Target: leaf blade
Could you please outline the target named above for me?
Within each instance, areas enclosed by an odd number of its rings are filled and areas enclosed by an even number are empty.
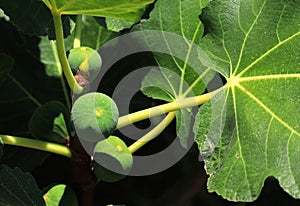
[[[41,193],[36,184],[33,178],[29,173],[25,174],[19,168],[11,169],[5,165],[1,167],[0,174],[1,183],[0,188],[0,197],[1,201],[5,201],[6,204],[11,205],[34,205],[38,206],[40,205],[44,205],[44,201],[43,201]]]
[[[199,120],[201,111],[198,115],[198,124],[194,128],[198,134],[196,141],[199,146],[200,153],[204,155],[209,146],[207,142],[213,140],[213,150],[205,159],[207,172],[211,175],[208,181],[208,187],[211,192],[216,192],[227,199],[235,201],[252,201],[257,198],[267,177],[272,176],[276,177],[283,189],[296,198],[300,197],[299,182],[299,158],[292,154],[299,150],[299,104],[299,93],[296,88],[300,85],[299,76],[299,60],[300,50],[296,45],[300,44],[299,32],[300,28],[298,24],[300,17],[293,15],[300,11],[299,5],[292,1],[256,1],[231,2],[227,1],[213,1],[205,11],[202,17],[208,26],[208,34],[201,44],[214,62],[218,71],[226,77],[227,83],[223,91],[228,94],[223,100],[216,100],[211,105],[227,108],[222,113],[223,118],[218,119],[216,114],[210,116],[210,123]],[[221,124],[223,130],[218,133],[217,138],[211,138]],[[205,134],[199,130],[207,128]],[[233,14],[226,18],[227,13]],[[204,110],[201,115],[206,115]]]
[[[141,16],[146,5],[153,3],[154,0],[121,0],[115,1],[91,0],[84,1],[80,0],[65,0],[61,1],[55,0],[54,3],[52,2],[51,6],[57,10],[61,14],[67,15],[82,14],[94,16],[104,17],[108,17],[126,20],[133,22],[138,21]]]

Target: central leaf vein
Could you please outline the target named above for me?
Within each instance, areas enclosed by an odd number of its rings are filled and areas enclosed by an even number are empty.
[[[274,79],[279,79],[296,78],[300,78],[300,74],[276,74],[274,75],[264,75],[258,76],[244,77],[238,78],[238,82],[241,83],[239,82],[255,81],[261,80]]]
[[[279,117],[269,108],[262,102],[249,91],[245,88],[239,84],[235,85],[240,89],[252,99],[262,108],[273,117],[281,124],[293,133],[300,137],[300,133],[293,129],[292,127]]]

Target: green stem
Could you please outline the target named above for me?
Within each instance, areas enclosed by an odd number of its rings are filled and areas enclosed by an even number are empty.
[[[30,148],[53,153],[65,156],[70,158],[72,154],[68,147],[66,146],[54,143],[47,142],[39,140],[32,139],[20,137],[13,136],[7,135],[0,135],[0,138],[4,144],[19,146]]]
[[[83,16],[81,15],[77,15],[76,20],[75,34],[74,35],[73,48],[77,48],[81,46],[81,34],[82,24],[82,20]]]
[[[53,19],[55,28],[56,38],[57,49],[60,62],[61,63],[64,74],[71,89],[74,93],[79,94],[83,91],[83,88],[79,85],[78,84],[74,77],[70,67],[67,59],[66,54],[64,43],[63,28],[61,17],[61,15],[56,11],[54,11],[52,10]]]
[[[174,112],[170,112],[158,125],[149,132],[134,143],[128,147],[129,151],[132,153],[133,153],[142,147],[150,141],[156,137],[171,123],[174,118],[176,113]]]
[[[193,97],[178,99],[175,101],[161,105],[150,108],[143,110],[130,114],[123,116],[118,119],[117,129],[121,128],[130,124],[146,119],[156,116],[174,111],[185,108],[192,107],[203,104],[204,103],[208,101],[215,95],[223,89],[224,88],[220,88],[210,93],[209,93]]]
[[[60,79],[62,87],[66,102],[68,109],[71,109],[70,96],[66,86],[65,80],[62,74],[62,69],[61,65],[58,65],[57,68],[59,68]],[[53,53],[55,60],[55,62],[59,62],[59,58],[58,56],[57,49],[55,41],[51,41],[53,40],[50,41]]]

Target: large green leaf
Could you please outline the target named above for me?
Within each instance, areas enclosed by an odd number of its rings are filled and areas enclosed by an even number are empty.
[[[45,205],[42,196],[41,192],[37,186],[35,181],[33,177],[28,173],[24,173],[18,168],[12,169],[4,165],[0,169],[0,177],[1,181],[0,186],[0,197],[1,205],[25,205],[40,206]]]
[[[168,48],[167,54],[159,53],[155,53],[154,56],[160,68],[159,70],[155,69],[151,70],[144,80],[142,86],[143,93],[152,98],[164,100],[170,102],[183,97],[188,96],[201,95],[204,91],[206,86],[203,80],[204,78],[206,83],[213,77],[213,71],[208,66],[209,64],[204,65],[200,60],[198,56],[200,51],[195,47],[198,45],[203,34],[203,26],[199,18],[202,9],[208,3],[200,0],[188,0],[184,1],[178,0],[158,0],[155,5],[154,9],[150,15],[150,19],[141,23],[141,29],[145,31],[148,30],[158,30],[164,33],[160,37],[147,39],[149,45],[153,47]],[[184,109],[176,113],[176,130],[181,142],[182,146],[187,147],[189,137],[191,137],[190,127],[193,115],[190,109]],[[183,37],[179,39],[169,34],[168,31]],[[181,59],[175,57],[181,56]]]
[[[218,71],[226,78],[227,82],[223,89],[224,95],[220,93],[209,103],[202,106],[195,129],[198,134],[197,141],[199,145],[200,152],[205,159],[207,172],[211,175],[208,181],[208,191],[214,191],[226,198],[235,201],[252,201],[257,198],[267,177],[272,176],[276,177],[285,191],[295,198],[300,198],[300,94],[299,90],[300,84],[300,14],[300,6],[299,1],[278,0],[260,0],[256,1],[248,0],[241,1],[235,0],[214,0],[204,11],[202,18],[205,23],[208,34],[203,40],[202,45],[213,60]]]
[[[0,91],[1,95],[0,102],[0,133],[5,134],[22,136],[31,138],[28,129],[28,122],[35,109],[41,105],[51,100],[57,100],[65,103],[65,99],[60,79],[47,74],[43,65],[37,60],[39,52],[38,45],[39,39],[35,37],[29,37],[20,33],[8,23],[1,26],[2,42],[5,42],[1,48],[7,52],[14,60],[13,68],[6,74],[6,77],[0,86]],[[45,152],[36,151],[19,147],[5,146],[3,156],[0,162],[7,164],[12,167],[21,167],[23,171],[27,171],[31,170],[41,163],[49,154]]]
[[[153,2],[155,0],[56,0],[52,1],[46,0],[42,1],[52,10],[57,10],[61,14],[67,14],[71,15],[76,14],[84,14],[94,16],[98,16],[115,18],[127,20],[133,22],[137,22],[143,13],[145,6]]]
[[[44,36],[48,34],[51,39],[54,39],[55,37],[54,27],[52,18],[51,13],[45,4],[40,0],[29,0],[31,1],[18,0],[10,1],[4,0],[0,2],[0,8],[4,9],[5,14],[9,16],[10,21],[15,25],[16,25],[19,30],[27,34],[32,35]],[[64,27],[64,33],[65,37],[69,35],[70,27],[69,23],[69,19],[64,17],[63,21]]]

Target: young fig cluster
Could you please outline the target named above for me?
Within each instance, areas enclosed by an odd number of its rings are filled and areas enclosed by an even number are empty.
[[[95,92],[93,93],[88,93],[81,96],[74,102],[71,112],[71,117],[78,137],[82,140],[95,144],[93,159],[93,165],[95,174],[101,181],[112,182],[120,180],[128,174],[133,164],[133,158],[131,153],[124,142],[118,136],[112,136],[112,134],[116,128],[119,115],[118,109],[116,103],[108,96],[102,93]]]
[[[101,181],[110,182],[114,182],[120,180],[128,174],[133,164],[133,158],[131,153],[124,142],[118,137],[112,135],[116,127],[119,116],[117,105],[110,97],[102,93],[94,92],[84,94],[75,100],[71,111],[71,115],[78,138],[95,145],[93,153],[93,166],[95,174]],[[70,50],[68,58],[69,63],[72,70],[75,75],[75,79],[80,86],[87,88],[90,82],[95,79],[99,72],[102,64],[102,60],[98,52],[88,47],[78,47]]]

